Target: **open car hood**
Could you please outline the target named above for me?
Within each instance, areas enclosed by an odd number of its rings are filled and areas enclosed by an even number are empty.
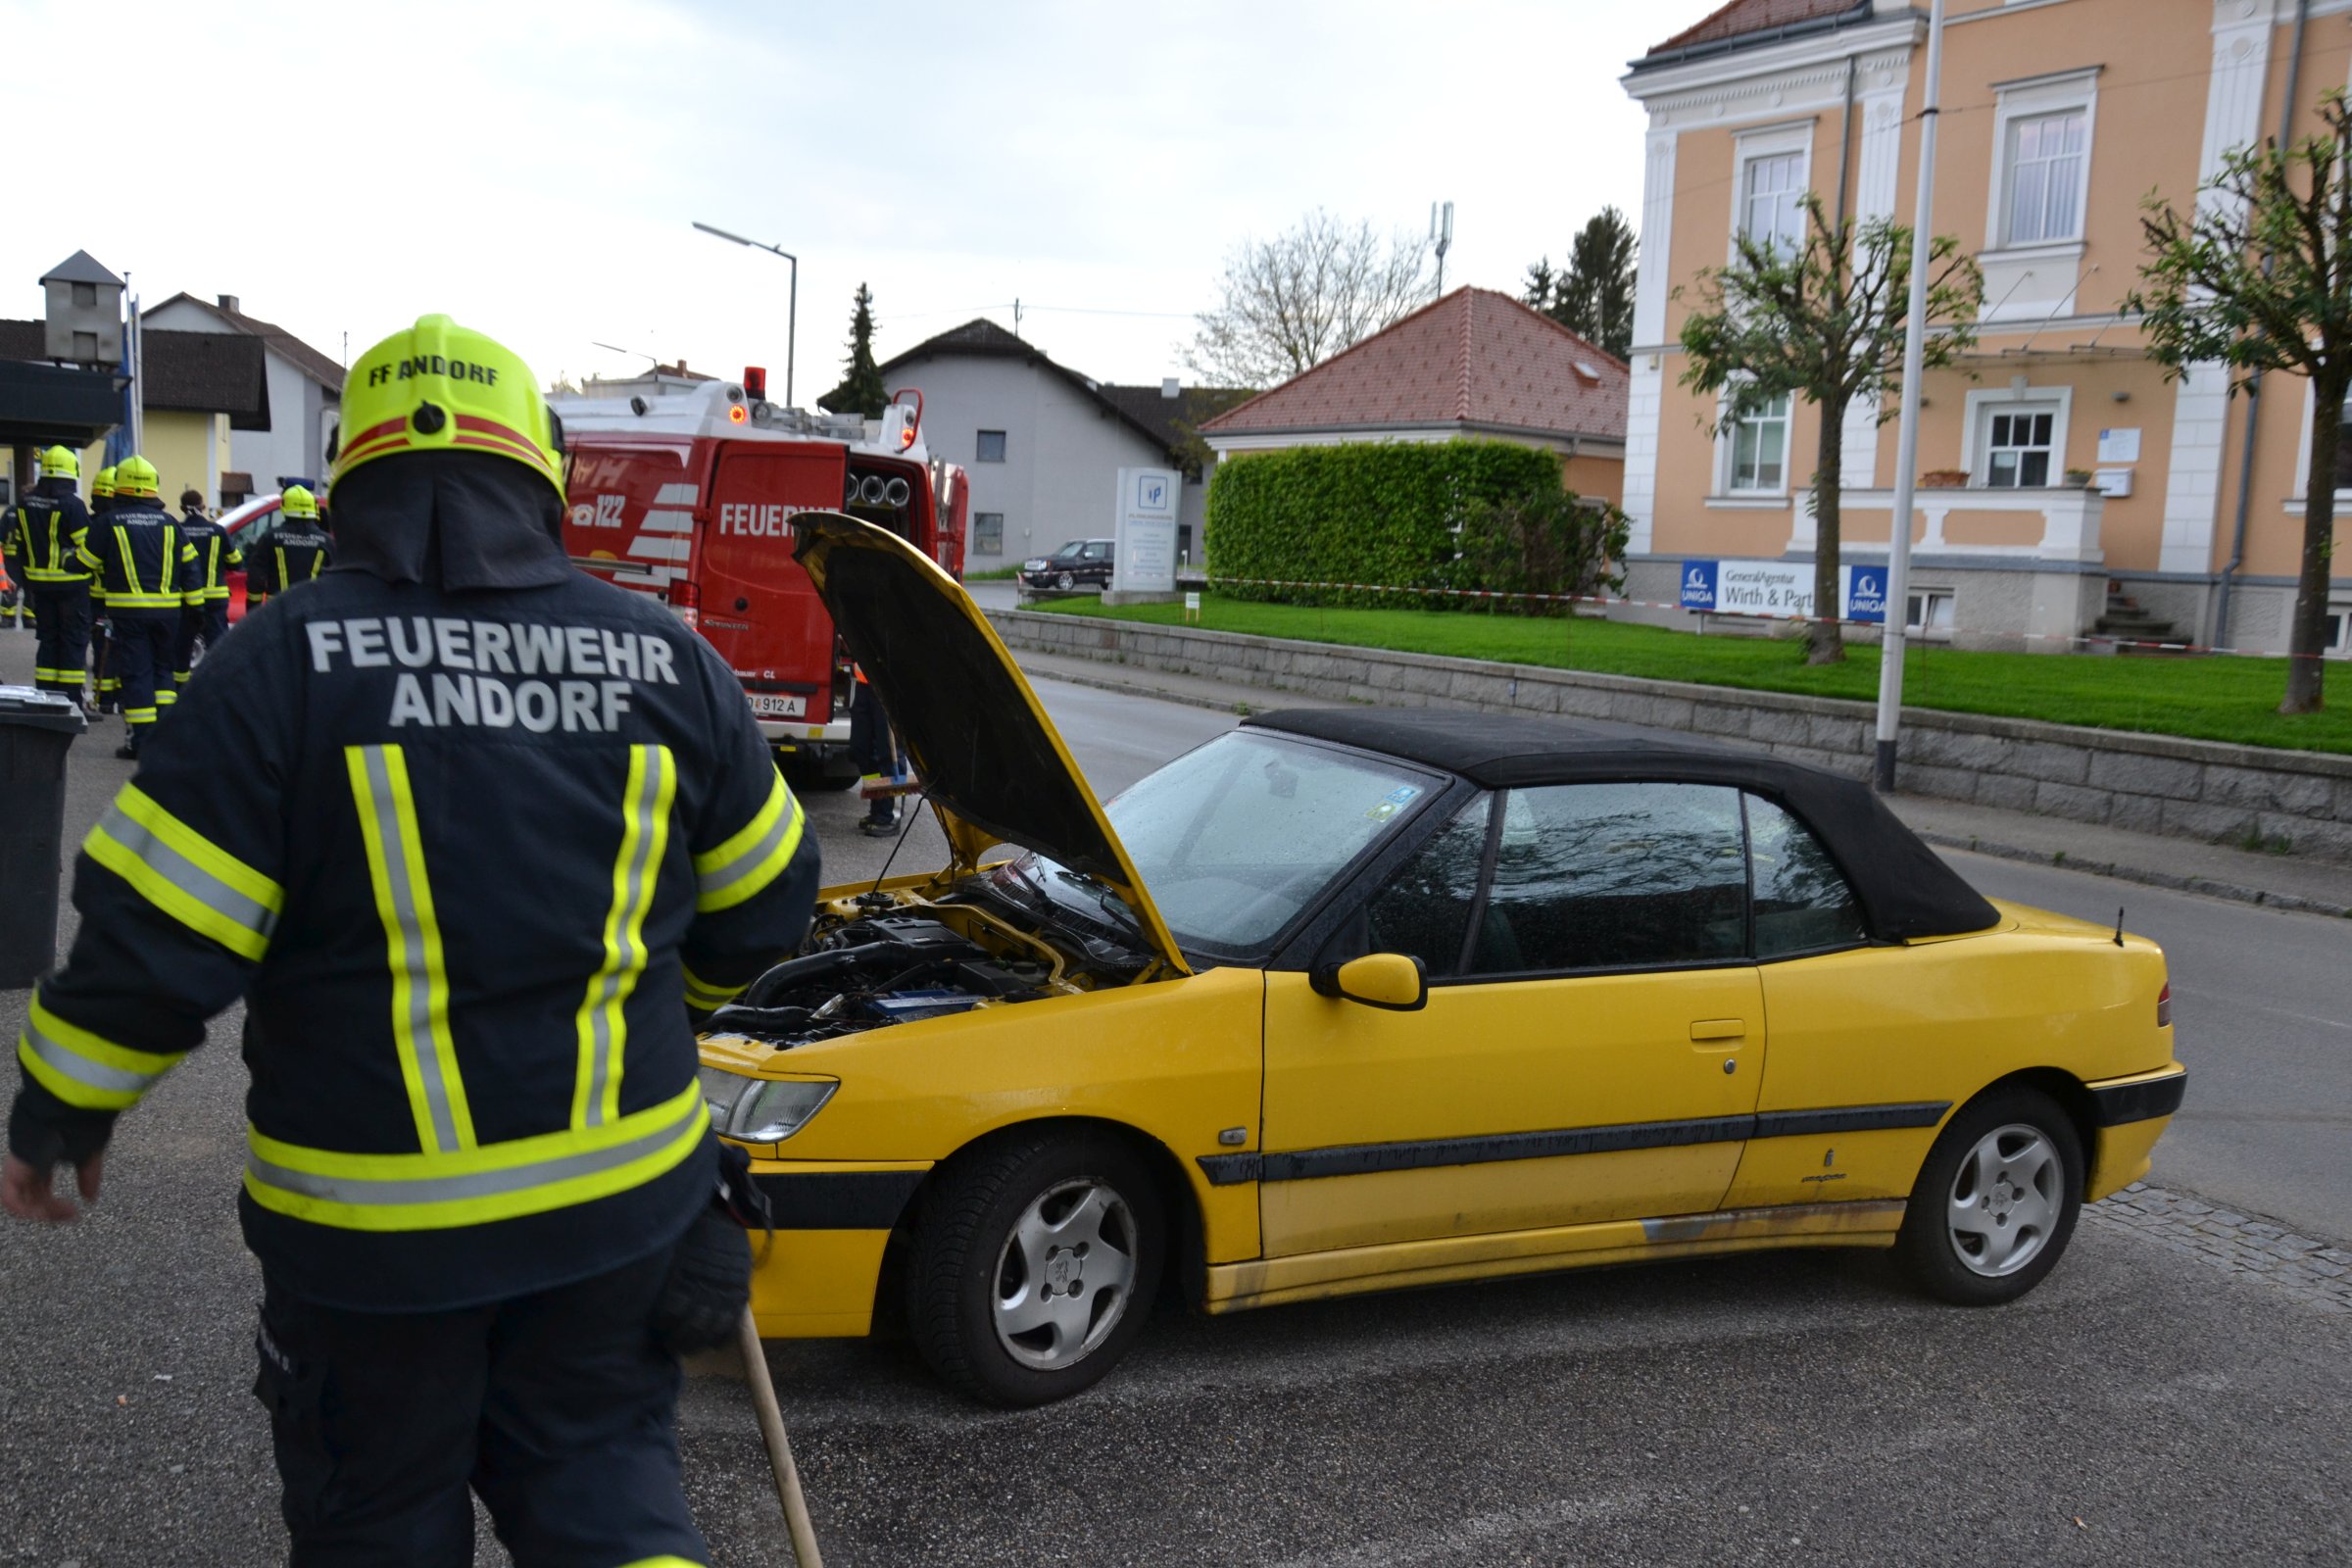
[[[875,690],[947,833],[959,868],[976,869],[981,853],[994,841],[1029,848],[1112,886],[1133,911],[1154,956],[1175,974],[1190,968],[1075,761],[999,637],[964,590],[928,558],[886,530],[839,513],[809,512],[795,515],[796,554],[830,612],[843,640]]]

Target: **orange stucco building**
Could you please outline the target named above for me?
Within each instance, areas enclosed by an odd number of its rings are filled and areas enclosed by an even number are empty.
[[[1976,348],[1924,382],[1919,468],[1940,482],[1916,496],[1910,614],[1930,639],[2062,651],[2098,629],[2282,651],[2300,551],[2310,397],[2300,377],[2271,375],[2257,400],[2232,396],[2216,367],[2169,381],[2121,307],[2143,259],[2139,205],[2153,191],[2185,208],[2230,150],[2278,133],[2292,85],[2291,134],[2308,133],[2320,95],[2352,82],[2352,0],[1947,0],[1933,225],[1976,255],[1985,278]],[[1792,231],[1802,191],[1818,191],[1833,212],[1912,220],[1929,8],[1890,0],[1735,0],[1635,62],[1624,85],[1649,114],[1624,503],[1635,519],[1632,597],[1673,602],[1686,559],[1811,560],[1815,539],[1806,494],[1819,426],[1802,401],[1717,435],[1715,399],[1685,388],[1678,335],[1699,270],[1728,262],[1735,231]],[[1858,408],[1843,428],[1845,561],[1883,563],[1888,546],[1896,429]],[[2352,556],[2340,555],[2332,652],[2352,654]]]

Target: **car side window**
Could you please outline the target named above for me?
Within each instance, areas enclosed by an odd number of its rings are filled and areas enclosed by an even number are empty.
[[[1493,797],[1481,794],[1426,843],[1368,903],[1369,952],[1399,953],[1420,958],[1430,978],[1450,977],[1460,970],[1470,915],[1476,899]]]
[[[1507,796],[1493,881],[1469,966],[1474,973],[1567,972],[1743,961],[1746,955],[1746,855],[1738,789],[1680,783],[1633,782],[1516,789]]]
[[[1774,803],[1752,794],[1745,798],[1752,871],[1755,956],[1765,959],[1856,945],[1867,939],[1857,901],[1826,851],[1805,824]]]

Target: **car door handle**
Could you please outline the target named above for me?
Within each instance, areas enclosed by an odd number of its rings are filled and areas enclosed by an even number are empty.
[[[1690,1026],[1690,1038],[1693,1043],[1744,1038],[1747,1026],[1742,1018],[1693,1020]]]

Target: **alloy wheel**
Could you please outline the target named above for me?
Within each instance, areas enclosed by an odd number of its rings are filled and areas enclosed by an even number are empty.
[[[1139,1247],[1137,1222],[1126,1200],[1109,1184],[1081,1176],[1054,1184],[1027,1205],[1007,1236],[997,1264],[993,1320],[1000,1345],[1018,1363],[1041,1372],[1072,1366],[1106,1340],[1131,1306]]]
[[[2040,1128],[2025,1123],[2008,1123],[1985,1133],[1959,1163],[1947,1200],[1946,1223],[1954,1256],[1971,1272],[1990,1278],[2012,1274],[2032,1263],[2048,1243],[2064,1209],[2065,1165],[2058,1152]]]

